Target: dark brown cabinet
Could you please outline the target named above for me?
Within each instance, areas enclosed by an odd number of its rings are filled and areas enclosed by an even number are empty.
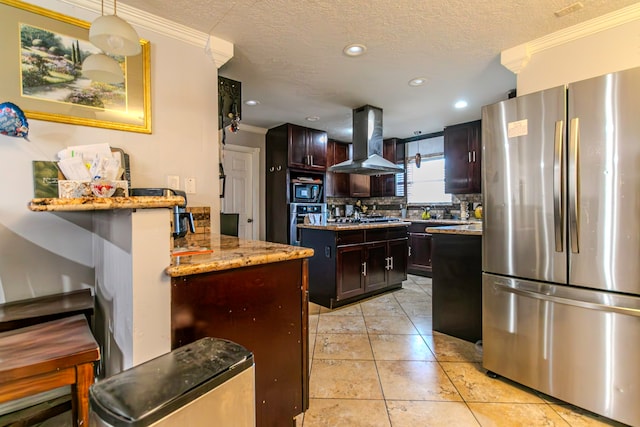
[[[350,174],[350,196],[356,198],[367,197],[371,197],[370,184],[370,176],[366,175]]]
[[[284,124],[288,129],[288,163],[289,167],[293,168],[318,171],[325,171],[327,166],[327,135],[324,131],[312,129],[290,124]]]
[[[476,121],[445,127],[444,132],[445,181],[445,193],[462,194],[481,193],[481,121]]]
[[[431,245],[432,235],[425,232],[416,233],[414,232],[409,232],[409,244],[408,265],[407,269],[408,273],[422,276],[431,277],[432,270],[431,255]]]
[[[293,418],[307,409],[309,401],[308,328],[307,259],[297,259],[234,269],[172,278],[171,297],[172,322],[171,327],[173,349],[195,341],[203,337],[217,337],[231,340],[249,349],[255,357],[255,385],[256,427],[293,426]]]
[[[301,245],[314,249],[314,255],[309,262],[309,291],[310,301],[331,308],[337,307],[374,294],[399,287],[407,276],[407,236],[406,227],[383,227],[369,228],[365,227],[361,229],[344,230],[301,228]]]
[[[383,175],[373,176],[370,179],[370,186],[371,188],[370,195],[374,197],[391,197],[396,196],[396,174],[387,174]],[[396,138],[391,138],[383,141],[383,156],[385,159],[397,164],[400,163],[404,164],[404,144],[398,144]]]
[[[328,197],[350,197],[350,174],[327,172],[325,180],[325,192]],[[332,140],[329,140],[327,146],[327,166],[332,166],[347,160],[350,158],[350,144]]]
[[[432,245],[433,273],[432,278],[433,330],[466,340],[474,343],[482,339],[482,236],[475,236],[434,233]]]
[[[408,229],[408,242],[409,248],[408,252],[407,273],[428,277],[432,277],[432,234],[426,232],[426,227],[448,226],[452,224],[432,220],[429,222],[413,222]]]

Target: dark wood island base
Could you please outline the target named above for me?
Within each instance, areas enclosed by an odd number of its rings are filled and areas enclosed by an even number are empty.
[[[228,339],[245,347],[253,353],[255,362],[256,400],[256,425],[264,427],[294,426],[294,418],[308,408],[308,328],[307,259],[291,260],[172,278],[172,345],[173,349],[207,336]]]
[[[408,223],[394,223],[393,225],[387,224],[365,225],[301,226],[301,246],[314,249],[314,255],[309,261],[309,297],[310,301],[328,308],[335,308],[384,292],[402,287],[402,283],[407,277],[407,260],[408,256],[407,233]]]

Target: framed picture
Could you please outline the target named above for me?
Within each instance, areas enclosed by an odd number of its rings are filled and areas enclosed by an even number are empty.
[[[141,40],[142,54],[127,57],[113,56],[122,68],[125,79],[123,83],[114,84],[92,81],[82,75],[82,62],[89,55],[102,52],[88,41],[90,23],[16,0],[0,0],[0,39],[2,43],[3,64],[0,68],[0,102],[13,102],[23,110],[27,118],[143,133],[151,133],[150,89],[150,46],[148,41]]]

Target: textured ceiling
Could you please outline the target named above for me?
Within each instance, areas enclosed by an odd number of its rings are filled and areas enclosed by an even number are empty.
[[[242,82],[243,100],[256,99],[261,103],[255,107],[244,106],[241,123],[266,128],[289,122],[328,131],[331,137],[345,141],[351,141],[351,110],[367,103],[384,109],[384,137],[407,138],[419,131],[424,134],[442,130],[444,126],[480,118],[481,106],[506,98],[507,91],[516,87],[516,76],[500,64],[500,51],[635,3],[629,0],[581,0],[584,8],[559,18],[554,15],[555,11],[572,4],[575,0],[349,0],[119,0],[129,5],[234,43],[234,57],[219,70],[220,75]],[[341,50],[351,42],[367,45],[366,55],[349,59]],[[407,82],[414,77],[427,77],[429,83],[420,87],[410,87]],[[466,99],[470,105],[464,110],[454,110],[453,105],[457,99]],[[306,121],[307,116],[321,117],[315,122]]]

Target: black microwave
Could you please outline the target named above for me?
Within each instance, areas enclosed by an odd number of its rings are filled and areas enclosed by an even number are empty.
[[[292,183],[292,202],[297,203],[316,203],[321,202],[322,196],[322,184],[306,183]]]

